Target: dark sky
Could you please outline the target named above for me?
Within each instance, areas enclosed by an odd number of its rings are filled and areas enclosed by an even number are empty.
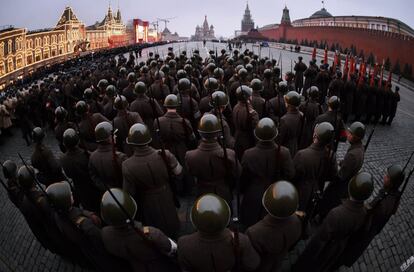
[[[234,30],[240,29],[240,23],[246,4],[246,0],[153,0],[149,1],[125,0],[111,0],[112,10],[116,10],[119,4],[124,20],[138,18],[145,20],[154,21],[158,18],[168,18],[175,17],[168,26],[172,32],[176,31],[182,36],[188,36],[194,33],[196,24],[202,25],[204,19],[204,15],[208,15],[208,23],[214,25],[217,36],[229,36],[234,34]],[[102,20],[108,8],[109,1],[99,0],[1,0],[0,9],[0,25],[7,25],[11,24],[17,27],[25,27],[30,30],[55,26],[62,12],[67,5],[71,6],[78,18],[89,26],[98,20]],[[414,0],[326,0],[325,4],[328,11],[333,15],[360,15],[383,16],[399,19],[414,28]],[[322,5],[321,0],[287,0],[283,1],[277,0],[251,0],[249,4],[255,23],[260,26],[280,22],[282,10],[286,4],[290,10],[291,20],[308,17],[317,10],[321,9]],[[162,29],[165,23],[161,23]]]

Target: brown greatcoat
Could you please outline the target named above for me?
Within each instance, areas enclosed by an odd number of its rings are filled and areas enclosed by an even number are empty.
[[[348,184],[351,179],[359,172],[362,167],[364,159],[364,147],[360,141],[359,142],[352,144],[349,148],[344,158],[340,164],[340,168],[338,172],[338,177],[329,184],[324,193],[324,196],[321,202],[320,209],[322,217],[328,213],[331,209],[341,204],[341,199],[348,198]]]
[[[295,174],[295,171],[291,157],[288,149],[282,146],[276,145],[272,142],[258,142],[255,147],[246,150],[242,159],[242,173],[240,181],[242,192],[244,196],[241,205],[241,220],[245,227],[249,227],[262,219],[267,214],[262,205],[262,197],[264,192],[271,184],[279,180],[292,180]]]
[[[290,250],[300,238],[302,231],[302,221],[295,215],[285,218],[275,218],[270,215],[266,215],[262,220],[249,228],[246,232],[253,246],[261,257],[261,263],[259,267],[256,271],[261,272],[274,272],[279,271],[282,261]]]
[[[69,150],[60,157],[60,162],[64,171],[65,171],[66,176],[72,179],[74,185],[74,189],[73,193],[76,203],[81,203],[84,208],[91,211],[95,212],[99,212],[100,207],[100,195],[97,187],[93,183],[89,175],[88,165],[89,163],[89,155],[85,153],[85,151],[80,149],[78,147]]]
[[[114,161],[113,152],[113,148],[111,144],[100,144],[97,149],[90,155],[89,166],[89,173],[91,178],[94,183],[102,192],[106,191],[106,187],[102,184],[104,183],[111,188],[122,188],[122,173],[120,173],[121,169],[122,162],[126,160],[127,156],[123,153],[119,152],[116,152],[117,161]]]
[[[287,111],[284,100],[283,95],[279,94],[277,96],[270,99],[266,105],[266,111],[270,119],[271,118],[275,123],[275,124],[279,124],[280,118],[285,115]]]
[[[232,113],[233,119],[233,123],[235,127],[235,150],[238,157],[240,159],[242,158],[244,151],[254,146],[255,144],[255,140],[254,136],[253,131],[259,121],[259,117],[257,112],[253,109],[250,103],[248,105],[248,113],[246,109],[246,103],[239,101],[234,108]]]
[[[133,152],[129,145],[126,144],[126,140],[128,136],[129,130],[131,126],[137,123],[142,123],[143,125],[143,121],[139,113],[135,112],[131,112],[127,110],[123,110],[125,111],[118,111],[117,116],[113,119],[114,128],[118,130],[117,131],[116,136],[117,136],[116,141],[117,149],[122,152],[123,152],[129,156],[133,153]]]
[[[159,104],[156,100],[150,98],[144,94],[145,95],[138,95],[136,99],[131,103],[130,107],[130,111],[139,113],[145,124],[151,132],[152,130],[153,132],[153,127],[154,119],[158,116],[162,116],[163,112],[163,111]]]
[[[303,133],[304,121],[303,113],[298,110],[299,109],[293,108],[289,108],[287,113],[280,119],[279,140],[279,144],[286,147],[290,150],[291,155],[293,158],[298,150],[298,144],[301,138],[301,133]]]
[[[350,200],[346,200],[343,204],[331,210],[322,224],[311,238],[306,248],[299,258],[292,271],[308,271],[310,267],[313,271],[318,272],[322,271],[326,272],[333,271],[336,262],[345,248],[350,236],[358,230],[362,225],[366,216],[366,210],[364,209],[363,202],[358,202]]]
[[[303,211],[307,211],[309,203],[314,192],[319,189],[323,189],[323,183],[331,177],[336,175],[337,167],[335,155],[329,155],[324,146],[314,143],[307,148],[299,151],[295,156],[293,160],[296,172],[295,180],[294,184],[298,190],[299,196],[299,210]]]
[[[178,268],[170,261],[166,255],[171,251],[171,243],[168,238],[163,232],[156,228],[150,227],[144,227],[139,223],[135,222],[135,227],[143,232],[151,243],[145,241],[129,225],[113,226],[107,226],[102,229],[102,237],[105,248],[108,252],[129,262],[134,272],[155,272],[178,271]]]
[[[89,114],[85,115],[79,123],[78,126],[79,131],[79,135],[81,139],[81,143],[87,150],[91,152],[96,150],[97,146],[97,144],[95,138],[95,127],[100,123],[105,121],[109,122],[109,120],[101,114],[99,113],[95,113],[93,114]]]
[[[169,177],[168,170],[173,175],[180,175],[182,170],[181,166],[170,152],[166,150],[166,157],[168,161],[170,169],[167,169],[166,164],[161,155],[159,150],[156,150],[146,145],[145,147],[135,148],[133,156],[128,159],[122,164],[123,176],[124,176],[123,189],[129,193],[137,202],[139,206],[139,214],[142,215],[142,223],[153,226],[160,229],[170,237],[175,237],[179,229],[179,221],[172,194],[169,183]]]
[[[186,164],[190,174],[197,178],[198,195],[202,195],[208,193],[214,193],[224,198],[229,203],[231,203],[232,197],[231,187],[234,179],[240,174],[241,167],[235,156],[235,152],[231,149],[227,149],[228,162],[226,163],[224,158],[223,149],[218,143],[217,141],[210,141],[202,140],[196,150],[188,151],[185,157]]]
[[[396,189],[389,191],[381,189],[378,196],[368,204],[368,215],[363,226],[359,231],[352,235],[341,257],[341,260],[338,265],[344,264],[350,268],[358,259],[369,245],[376,235],[380,233],[391,217],[391,216],[395,214],[399,206],[400,194],[398,190]]]
[[[229,229],[225,229],[218,234],[209,235],[198,232],[188,235],[182,236],[178,241],[178,261],[183,271],[211,272],[212,271],[232,271],[235,265],[235,251],[233,234]],[[257,268],[260,263],[260,257],[252,246],[247,236],[240,233],[239,236],[239,260],[241,271],[252,271]]]
[[[43,184],[47,186],[55,182],[63,181],[62,169],[59,162],[56,158],[53,153],[48,147],[41,143],[35,145],[34,151],[31,157],[31,162],[32,166],[39,170],[39,174],[37,175],[39,179]]]

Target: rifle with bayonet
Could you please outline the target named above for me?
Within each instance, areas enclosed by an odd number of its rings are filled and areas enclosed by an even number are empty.
[[[370,134],[364,147],[364,151],[365,153],[369,145],[371,140],[376,128],[376,124],[374,124],[374,126]]]

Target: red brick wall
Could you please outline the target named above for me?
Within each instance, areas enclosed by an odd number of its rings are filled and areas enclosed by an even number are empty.
[[[281,38],[288,40],[293,40],[297,39],[299,42],[306,39],[309,41],[326,41],[329,45],[338,43],[343,48],[350,48],[351,44],[357,47],[358,53],[363,49],[366,56],[372,52],[379,62],[389,57],[393,65],[398,59],[402,70],[406,62],[414,66],[414,39],[402,35],[386,32],[374,30],[337,27],[322,27],[280,27],[276,29],[265,30],[260,32],[265,36],[271,39],[279,40]]]

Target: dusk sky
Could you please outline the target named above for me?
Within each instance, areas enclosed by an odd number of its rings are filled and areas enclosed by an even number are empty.
[[[154,0],[150,1],[124,0],[111,0],[112,10],[116,10],[119,4],[124,22],[133,18],[138,18],[152,22],[159,18],[166,18],[177,17],[169,23],[168,28],[173,32],[177,31],[181,36],[189,36],[194,34],[195,26],[203,23],[204,15],[208,15],[208,23],[215,25],[216,37],[233,35],[235,30],[240,29],[240,24],[246,5],[246,0]],[[109,1],[103,0],[11,0],[1,0],[0,11],[0,25],[13,25],[17,27],[25,27],[30,30],[55,26],[64,9],[68,5],[72,7],[77,17],[87,25],[91,25],[97,20],[101,21],[107,12]],[[389,17],[398,19],[414,28],[414,17],[412,13],[414,9],[414,0],[364,0],[325,0],[325,7],[333,15],[364,15]],[[298,1],[288,0],[283,1],[277,0],[256,0],[248,2],[256,25],[262,26],[268,24],[280,22],[282,10],[286,4],[290,10],[291,20],[308,17],[314,12],[322,8],[321,0],[302,0]],[[164,29],[164,23],[160,23],[160,28]]]

